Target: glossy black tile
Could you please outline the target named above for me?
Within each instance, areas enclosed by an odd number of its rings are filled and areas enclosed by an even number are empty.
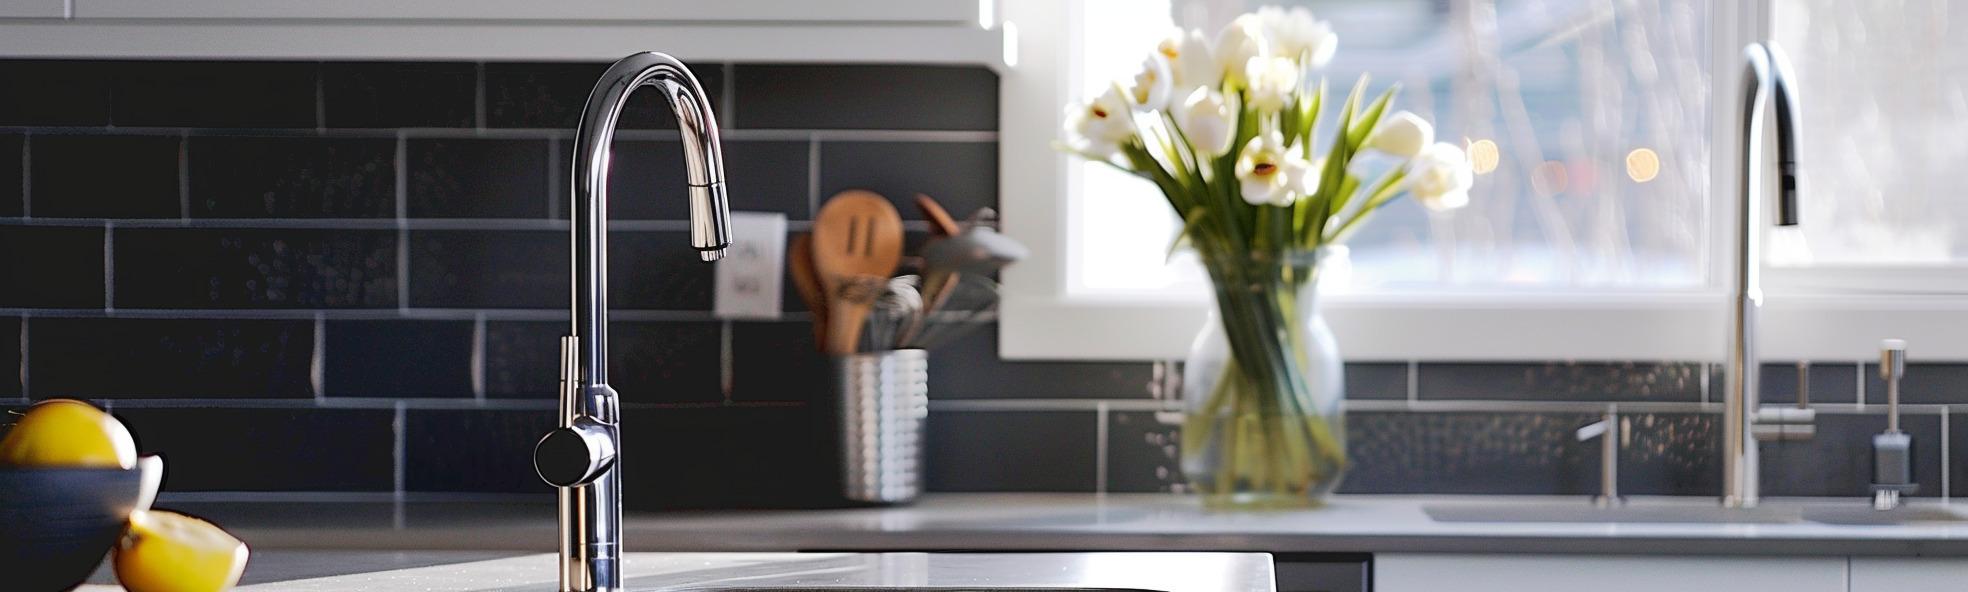
[[[474,397],[472,359],[475,337],[474,323],[467,321],[378,320],[374,321],[330,321],[326,323],[323,361],[323,388],[327,396],[368,397]]]
[[[536,140],[455,139],[412,139],[407,142],[407,207],[409,216],[435,218],[542,218],[548,215],[548,163],[550,144]]]
[[[37,135],[30,138],[30,152],[32,216],[44,218],[76,217],[83,218],[179,218],[182,214],[179,180],[181,138],[156,136],[65,136]]]
[[[1663,401],[1696,402],[1700,400],[1702,364],[1696,363],[1610,362],[1488,363],[1428,363],[1419,365],[1417,392],[1419,400],[1516,400]]]
[[[997,146],[995,142],[823,142],[820,146],[820,198],[823,203],[830,196],[847,189],[867,189],[883,195],[896,204],[905,219],[923,219],[913,203],[915,193],[930,194],[956,217],[962,218],[983,207],[997,207]]]
[[[1023,411],[1019,412],[931,411],[926,428],[926,490],[938,492],[1032,491],[1037,492],[1092,492],[1096,487],[1097,426],[1096,413],[1079,411]]]
[[[19,126],[100,126],[109,124],[111,63],[82,60],[0,60],[0,79],[9,83],[0,87],[0,125]]]
[[[104,303],[104,273],[103,268],[104,230],[99,227],[13,227],[0,227],[0,276],[10,280],[0,283],[0,306],[46,308],[101,308]]]
[[[932,399],[965,399],[1148,398],[1154,377],[1152,364],[1145,362],[1004,361],[998,357],[997,325],[988,324],[931,352],[930,395]]]
[[[1620,451],[1619,486],[1623,495],[1664,495],[1719,496],[1721,491],[1721,463],[1722,421],[1719,413],[1646,413],[1642,414],[1622,414],[1622,422],[1630,434]],[[1595,477],[1600,468],[1595,456],[1588,469]],[[1595,440],[1587,443],[1596,451],[1599,443]]]
[[[411,233],[411,306],[442,308],[566,308],[570,302],[567,287],[569,247],[565,231],[413,231]],[[619,309],[679,310],[710,310],[713,266],[701,262],[689,246],[687,232],[616,231],[610,236],[610,306]]]
[[[590,93],[608,66],[603,63],[487,63],[484,75],[487,127],[504,128],[550,128],[573,129]],[[646,89],[631,96],[619,124],[625,129],[675,129],[674,117],[660,93]],[[718,64],[687,64],[712,102],[714,112],[722,110],[722,66]]]
[[[332,128],[467,128],[476,126],[477,64],[458,62],[342,62],[324,64],[321,71],[324,126]]]
[[[814,410],[803,406],[625,409],[623,422],[635,434],[624,440],[622,458],[625,505],[632,510],[804,507],[823,505],[835,495],[829,483],[837,464],[823,449],[828,439]]]
[[[16,317],[0,318],[0,398],[9,398],[21,396],[23,392],[21,371],[23,367],[21,331],[23,319]]]
[[[485,395],[489,398],[531,399],[552,400],[556,398],[560,373],[559,339],[571,331],[567,320],[555,321],[495,321],[486,323],[484,353]]]
[[[722,142],[729,203],[733,210],[779,212],[794,220],[810,219],[809,188],[809,152],[807,142],[726,140]],[[681,144],[675,141],[644,141],[618,140],[613,144],[609,185],[609,219],[688,220],[688,203],[684,196],[686,181]],[[572,142],[560,143],[562,179],[572,179]],[[570,218],[571,200],[562,198],[558,217]]]
[[[390,491],[394,489],[394,411],[364,409],[269,408],[117,408],[112,412],[132,429],[141,454],[162,454],[169,468],[163,483],[163,491]]]
[[[1344,493],[1518,494],[1593,494],[1598,490],[1598,443],[1575,441],[1574,430],[1597,419],[1595,415],[1564,413],[1480,413],[1350,412],[1348,416],[1348,450],[1351,466],[1339,490]]]
[[[817,352],[812,324],[804,321],[759,321],[755,322],[734,322],[732,326],[732,399],[739,401],[806,401],[818,405],[829,403],[831,393],[831,367],[826,357]]]
[[[15,134],[0,134],[0,218],[20,217],[23,213],[24,201],[23,177],[25,172],[25,163],[22,159],[25,147],[25,137]]]
[[[1936,404],[1968,403],[1968,363],[1909,362],[1901,383],[1901,403]],[[1879,365],[1874,362],[1864,364],[1862,369],[1866,382],[1866,399],[1868,403],[1885,404],[1888,397],[1886,384],[1879,374]]]
[[[720,323],[711,322],[614,321],[610,323],[610,384],[621,393],[624,404],[663,404],[715,402],[723,399],[719,379]],[[485,385],[487,397],[542,399],[554,399],[559,375],[558,340],[569,331],[566,321],[487,322],[485,352]]]
[[[1409,364],[1404,362],[1348,362],[1344,364],[1345,384],[1345,396],[1350,399],[1369,400],[1405,400],[1408,396]]]
[[[389,139],[302,137],[219,137],[190,137],[187,147],[190,216],[195,217],[228,218],[382,218],[395,216],[395,141]]]
[[[310,378],[315,339],[313,321],[261,319],[252,320],[99,318],[35,318],[30,321],[29,370],[36,398],[84,397],[93,398],[311,398],[315,395]]]
[[[1180,464],[1180,432],[1179,419],[1172,423],[1163,423],[1154,412],[1136,411],[1110,412],[1107,436],[1107,491],[1120,493],[1131,492],[1165,492],[1182,490],[1187,483]]]
[[[738,128],[799,129],[968,130],[998,130],[998,77],[983,67],[890,65],[737,65],[735,78],[736,124]]]
[[[540,437],[557,424],[554,410],[508,410],[442,409],[444,410],[407,410],[404,432],[405,450],[405,490],[419,492],[451,492],[550,493],[554,490],[535,473],[532,460],[533,447]]]
[[[117,229],[115,232],[116,306],[124,308],[389,308],[397,307],[396,232],[388,230],[246,229]]]
[[[148,61],[120,63],[113,81],[112,124],[125,127],[295,128],[317,128],[317,64],[302,62],[243,61],[213,62]]]
[[[1816,415],[1816,437],[1806,441],[1767,442],[1762,444],[1760,474],[1762,494],[1766,496],[1869,496],[1873,465],[1870,437],[1886,429],[1887,418],[1883,415],[1820,414]],[[1901,428],[1913,436],[1915,479],[1921,486],[1914,496],[1937,497],[1941,492],[1941,459],[1942,439],[1941,421],[1938,415],[1908,414],[1901,417]]]
[[[1958,417],[1956,412],[1950,412],[1947,422],[1949,464],[1943,469],[1950,472],[1950,479],[1948,495],[1952,497],[1960,495],[1968,485],[1968,463],[1962,460],[1968,458],[1968,418]]]
[[[1810,363],[1807,376],[1810,401],[1814,403],[1853,403],[1857,401],[1858,384],[1857,379],[1858,365],[1854,363]],[[1797,402],[1798,382],[1798,368],[1796,362],[1778,362],[1761,364],[1759,389],[1762,403],[1793,403]],[[1718,365],[1715,377],[1711,379],[1709,400],[1719,402],[1724,398],[1723,394],[1726,388],[1721,378]]]

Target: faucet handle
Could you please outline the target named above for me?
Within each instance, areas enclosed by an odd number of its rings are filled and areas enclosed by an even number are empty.
[[[557,428],[547,433],[537,444],[534,452],[535,470],[545,482],[558,487],[576,487],[591,482],[605,472],[613,465],[616,455],[614,428],[588,417],[580,417],[569,426]]]

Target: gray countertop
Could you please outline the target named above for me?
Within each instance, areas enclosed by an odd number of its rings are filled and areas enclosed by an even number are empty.
[[[1052,589],[1175,590],[1186,592],[1274,592],[1271,558],[1262,554],[1174,553],[927,554],[923,553],[629,553],[625,558],[622,577],[628,591],[741,590],[836,588]],[[472,592],[549,592],[555,589],[553,557],[549,554],[446,551],[266,551],[254,553],[239,590],[297,592],[363,591]],[[82,592],[104,592],[120,589],[100,579]]]
[[[1799,555],[1968,555],[1968,522],[1939,522],[1886,526],[1830,525],[1807,522],[1772,524],[1714,523],[1442,523],[1429,518],[1423,506],[1461,501],[1536,506],[1584,502],[1577,498],[1398,496],[1336,496],[1325,509],[1229,514],[1203,510],[1193,498],[1150,494],[938,494],[904,507],[824,510],[686,512],[628,515],[625,544],[634,551],[1229,551],[1370,553],[1440,552]],[[386,549],[548,551],[555,540],[552,508],[546,504],[323,504],[268,503],[162,504],[210,517],[260,549]],[[1635,504],[1712,505],[1706,498],[1640,499]],[[1863,504],[1858,500],[1814,500],[1818,503]]]

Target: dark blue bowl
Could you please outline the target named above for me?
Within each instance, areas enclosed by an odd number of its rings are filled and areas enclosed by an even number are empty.
[[[142,497],[143,481],[141,469],[30,468],[0,467],[0,588],[25,592],[50,592],[73,589],[85,581],[99,565],[124,532],[129,514]]]

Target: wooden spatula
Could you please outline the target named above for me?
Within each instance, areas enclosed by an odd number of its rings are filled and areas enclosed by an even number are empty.
[[[811,312],[813,319],[814,343],[817,350],[826,351],[827,322],[829,307],[825,294],[825,289],[815,268],[811,248],[812,238],[810,234],[801,234],[793,237],[788,247],[787,257],[791,277],[799,296]]]
[[[842,355],[854,353],[867,315],[900,261],[903,244],[903,231],[899,214],[886,198],[869,191],[851,190],[834,195],[819,211],[812,233],[811,254],[828,302],[825,349],[829,354]]]

